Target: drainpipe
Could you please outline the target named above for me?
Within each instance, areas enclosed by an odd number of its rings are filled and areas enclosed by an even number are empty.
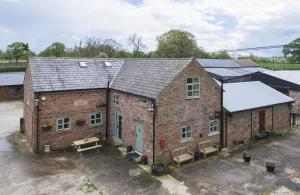
[[[40,94],[38,94],[36,99],[34,101],[34,106],[36,109],[37,116],[36,131],[36,144],[35,151],[33,152],[38,153],[39,151],[39,121],[40,115],[39,117],[40,113]]]
[[[110,94],[110,90],[109,86],[110,84],[109,80],[107,84],[106,95],[106,128],[105,137],[107,141],[108,137],[108,133],[109,121],[109,110]]]
[[[154,164],[155,160],[155,123],[156,113],[157,109],[156,100],[152,100],[153,112],[153,163],[151,164]]]
[[[220,94],[221,98],[220,103],[221,108],[219,109],[221,109],[221,113],[220,120],[221,121],[220,128],[220,142],[221,148],[224,148],[224,119],[222,118],[224,118],[223,114],[224,116],[223,100],[223,80],[221,77],[221,90]]]

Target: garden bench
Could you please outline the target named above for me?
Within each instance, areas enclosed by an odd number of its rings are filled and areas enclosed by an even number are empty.
[[[218,156],[219,152],[219,147],[216,143],[215,145],[212,140],[208,140],[206,141],[205,141],[198,143],[198,149],[200,153],[204,155],[204,158],[206,158],[206,155],[211,153],[215,153],[216,152]]]
[[[193,160],[194,163],[194,153],[189,150],[187,146],[183,147],[181,147],[176,149],[172,151],[172,156],[173,160],[177,165],[179,168],[181,163],[186,161]]]

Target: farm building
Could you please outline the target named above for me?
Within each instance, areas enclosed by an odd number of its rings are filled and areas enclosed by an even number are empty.
[[[25,131],[32,148],[36,151],[42,151],[44,145],[51,145],[52,150],[68,147],[76,140],[91,136],[104,137],[124,146],[132,146],[136,153],[147,156],[149,161],[153,161],[153,157],[160,156],[170,159],[172,150],[180,147],[189,146],[191,150],[196,151],[197,144],[202,141],[211,140],[217,143],[220,141],[219,134],[219,120],[217,116],[220,111],[220,88],[213,78],[202,68],[196,60],[190,59],[127,59],[123,60],[95,59],[49,58],[31,58],[26,73],[24,87],[25,85],[24,108]],[[84,125],[77,125],[77,121],[85,121]]]
[[[290,125],[290,105],[293,101],[293,99],[260,82],[258,81],[254,81],[250,82],[230,83],[224,84],[224,106],[226,113],[224,122],[225,124],[225,145],[230,146],[246,142],[258,135],[263,134],[267,132],[270,133],[275,129],[287,129]]]
[[[23,86],[24,76],[24,72],[15,72],[13,73],[0,73],[0,101],[16,100],[24,98],[23,97]]]

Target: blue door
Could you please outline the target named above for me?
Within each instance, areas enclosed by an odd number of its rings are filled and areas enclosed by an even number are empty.
[[[136,123],[135,132],[136,137],[135,144],[135,150],[137,153],[142,155],[143,153],[143,128],[142,124],[138,123]]]

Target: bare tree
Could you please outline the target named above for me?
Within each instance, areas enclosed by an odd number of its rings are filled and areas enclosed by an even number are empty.
[[[129,47],[130,45],[133,49],[133,55],[136,57],[142,53],[143,53],[143,50],[146,49],[146,45],[142,43],[142,37],[137,35],[138,34],[133,34],[129,36],[128,41]]]

